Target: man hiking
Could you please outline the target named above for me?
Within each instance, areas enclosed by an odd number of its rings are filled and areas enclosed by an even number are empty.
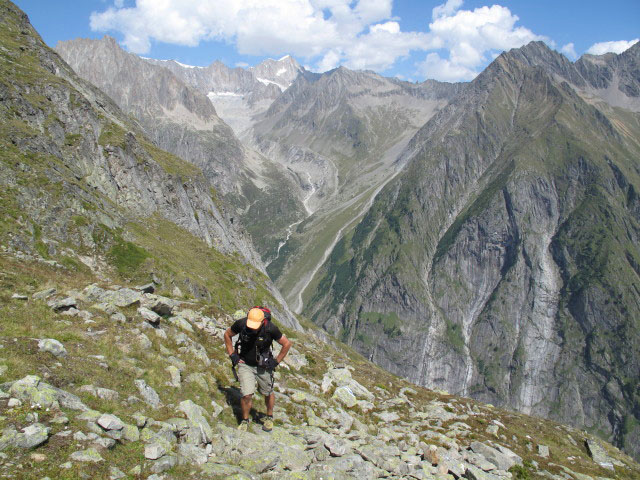
[[[275,401],[275,396],[273,392],[274,370],[287,354],[292,344],[272,321],[270,311],[264,307],[255,307],[248,311],[247,317],[236,321],[224,334],[225,346],[232,363],[232,368],[237,368],[237,377],[240,382],[242,396],[241,401],[241,409],[242,419],[238,429],[244,431],[248,430],[249,422],[249,415],[252,405],[252,399],[256,389],[256,381],[260,393],[264,395],[267,412],[266,418],[263,422],[263,431],[269,431],[273,430],[273,412]],[[277,341],[282,347],[277,357],[273,357],[271,346],[273,340]],[[239,334],[239,339],[233,347],[232,337]]]

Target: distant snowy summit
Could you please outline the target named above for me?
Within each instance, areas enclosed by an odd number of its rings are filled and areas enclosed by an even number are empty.
[[[279,87],[281,91],[286,90],[303,70],[299,63],[290,55],[286,55],[278,60],[267,59],[256,66],[247,69],[255,74],[257,80],[266,85],[273,84]]]
[[[231,68],[216,60],[207,67],[187,65],[175,60],[158,60],[141,57],[148,62],[166,67],[188,84],[196,88],[210,97],[244,97],[248,101],[252,103],[260,100],[273,99],[289,87],[304,69],[293,57],[287,55],[277,60],[270,58],[253,67],[244,68],[240,67]]]

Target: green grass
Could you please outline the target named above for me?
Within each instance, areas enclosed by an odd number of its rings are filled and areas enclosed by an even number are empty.
[[[203,179],[202,173],[200,169],[194,165],[179,158],[179,157],[157,147],[152,143],[140,137],[139,136],[138,141],[154,161],[160,165],[166,173],[173,176],[177,176],[186,180],[198,178]]]
[[[121,126],[113,122],[109,122],[103,126],[98,140],[98,144],[102,146],[108,146],[124,148],[125,144],[125,140],[126,132]]]
[[[145,249],[138,246],[131,242],[122,240],[121,239],[109,250],[108,255],[112,263],[121,275],[130,277],[136,274],[139,269],[149,256],[149,254]]]
[[[394,312],[389,313],[367,312],[363,312],[359,317],[359,319],[368,325],[373,325],[378,324],[382,326],[382,332],[390,338],[398,337],[401,333],[400,327],[402,322],[398,315]],[[363,327],[365,331],[369,328],[366,325]]]

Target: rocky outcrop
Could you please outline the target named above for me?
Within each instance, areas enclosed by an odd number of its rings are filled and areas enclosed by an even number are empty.
[[[637,241],[640,224],[635,208],[640,152],[634,139],[640,132],[622,119],[632,112],[618,113],[602,103],[598,109],[583,99],[574,65],[562,60],[540,43],[502,54],[457,98],[437,114],[416,134],[400,157],[407,167],[381,192],[360,224],[337,244],[324,267],[308,310],[317,322],[348,341],[373,361],[419,384],[437,387],[527,412],[564,421],[601,434],[636,455],[638,397],[633,391],[640,354],[637,335],[638,302]],[[632,49],[612,62],[620,72],[633,70],[633,62],[622,66],[636,51]],[[576,91],[565,79],[573,79]]]

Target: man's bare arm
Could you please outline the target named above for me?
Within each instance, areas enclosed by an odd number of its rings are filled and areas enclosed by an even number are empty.
[[[225,345],[227,352],[228,355],[230,355],[234,352],[232,342],[232,337],[236,334],[229,328],[225,331],[224,335],[224,339]]]
[[[282,347],[277,357],[276,356],[276,361],[280,364],[287,354],[292,345],[292,342],[283,334],[281,338],[277,341]]]

